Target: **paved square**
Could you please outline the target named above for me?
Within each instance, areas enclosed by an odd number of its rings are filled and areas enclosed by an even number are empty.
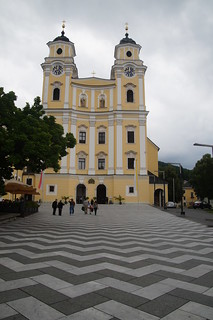
[[[189,319],[200,320],[213,319],[213,229],[187,219],[165,212],[144,204],[100,205],[97,216],[83,213],[80,204],[76,206],[74,215],[70,216],[68,206],[64,207],[62,216],[52,216],[51,204],[43,204],[37,213],[27,217],[18,219],[0,225],[0,319],[15,320],[34,319],[39,320],[58,319],[81,320],[122,320]]]

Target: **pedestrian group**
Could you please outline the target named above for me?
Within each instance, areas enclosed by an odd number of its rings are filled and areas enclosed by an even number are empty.
[[[98,205],[97,201],[95,201],[92,198],[90,202],[86,197],[83,202],[82,210],[83,210],[86,215],[89,212],[90,215],[94,210],[94,214],[97,215]],[[60,216],[62,215],[62,211],[64,204],[60,199],[59,203],[57,199],[55,199],[52,203],[53,215],[56,215],[56,211],[58,207],[58,215]],[[69,211],[70,215],[72,215],[74,214],[75,202],[72,197],[69,201],[69,206],[70,204]]]

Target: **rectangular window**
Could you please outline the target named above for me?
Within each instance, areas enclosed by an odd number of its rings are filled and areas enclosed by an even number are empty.
[[[104,170],[105,168],[105,159],[98,159],[98,169],[100,170]]]
[[[86,166],[86,162],[85,158],[79,158],[78,161],[78,169],[83,170],[84,170]]]
[[[134,160],[136,159],[132,158],[128,158],[128,169],[134,169]]]
[[[32,178],[27,178],[26,183],[28,185],[32,185]]]
[[[194,194],[195,193],[191,192],[191,198],[194,198]]]
[[[55,186],[53,185],[49,185],[49,191],[50,193],[54,193],[55,191]]]
[[[82,131],[80,131],[79,134],[79,143],[85,144],[86,142],[86,132]]]
[[[101,144],[105,144],[105,132],[99,132],[98,137],[98,143]]]
[[[129,187],[129,193],[134,193],[134,187]]]
[[[128,131],[127,134],[127,142],[130,143],[134,143],[134,131]]]

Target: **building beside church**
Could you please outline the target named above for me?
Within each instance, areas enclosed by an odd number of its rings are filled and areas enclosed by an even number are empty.
[[[127,27],[125,37],[115,46],[114,55],[115,60],[111,70],[111,79],[102,79],[97,77],[79,78],[75,59],[76,53],[74,44],[65,35],[63,24],[61,35],[47,43],[49,50],[49,55],[42,64],[43,74],[43,90],[42,103],[47,115],[53,115],[58,123],[62,125],[65,133],[72,132],[77,141],[75,148],[67,150],[69,154],[61,159],[61,171],[56,173],[50,169],[45,170],[42,193],[42,201],[49,202],[56,198],[67,196],[74,198],[78,204],[85,197],[91,198],[96,197],[99,203],[115,202],[115,197],[122,196],[127,204],[141,202],[153,204],[155,199],[156,203],[163,205],[163,183],[158,178],[158,153],[159,149],[147,136],[147,119],[148,113],[145,102],[145,79],[146,67],[140,57],[141,46],[129,37]],[[39,175],[34,175],[33,185],[38,186]]]

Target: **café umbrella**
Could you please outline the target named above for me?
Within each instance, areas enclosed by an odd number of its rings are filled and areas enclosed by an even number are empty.
[[[29,185],[23,183],[23,182],[13,179],[9,180],[6,180],[5,183],[5,192],[8,192],[12,194],[22,194],[22,195],[26,194],[35,195],[39,195],[39,192],[36,191],[36,188],[32,188],[34,187]]]

